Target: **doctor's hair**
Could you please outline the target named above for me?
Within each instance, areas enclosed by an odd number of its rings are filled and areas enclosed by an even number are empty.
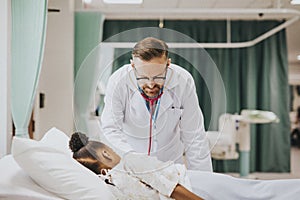
[[[73,158],[78,161],[78,162],[92,171],[97,174],[101,174],[101,169],[105,169],[105,166],[97,155],[97,150],[104,148],[105,146],[103,143],[95,141],[89,141],[89,138],[84,134],[80,132],[75,132],[74,135],[73,133],[69,142],[69,148],[72,150],[73,154]]]
[[[166,60],[168,57],[168,48],[167,44],[163,41],[152,37],[148,37],[140,41],[135,45],[133,49],[132,54],[133,57],[137,57],[145,61],[149,61],[154,58],[160,58],[164,56],[165,56]]]

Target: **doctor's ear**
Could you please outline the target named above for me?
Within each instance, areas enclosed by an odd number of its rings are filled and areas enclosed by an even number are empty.
[[[134,64],[132,59],[130,59],[130,63],[133,68],[134,68]]]
[[[167,63],[168,68],[169,67],[171,63],[171,58],[168,58]]]

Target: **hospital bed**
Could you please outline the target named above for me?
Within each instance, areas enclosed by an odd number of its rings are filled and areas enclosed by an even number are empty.
[[[53,127],[44,137],[41,141],[37,141],[26,139],[13,139],[12,155],[8,155],[0,159],[0,170],[1,174],[0,185],[0,199],[18,200],[37,199],[41,200],[78,199],[114,199],[107,185],[92,172],[81,165],[71,157],[71,153],[68,149],[68,142],[69,138],[63,133]],[[289,180],[265,181],[239,179],[226,175],[208,172],[192,171],[187,171],[194,192],[205,199],[299,199],[300,193],[300,179]]]

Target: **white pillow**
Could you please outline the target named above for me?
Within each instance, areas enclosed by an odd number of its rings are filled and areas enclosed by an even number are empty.
[[[41,141],[14,137],[12,145],[12,153],[15,160],[25,172],[27,172],[32,179],[45,189],[65,199],[83,199],[81,200],[90,199],[113,199],[113,196],[108,187],[99,177],[72,158],[72,154],[68,147],[69,138],[62,132],[55,128],[53,128],[47,132]]]

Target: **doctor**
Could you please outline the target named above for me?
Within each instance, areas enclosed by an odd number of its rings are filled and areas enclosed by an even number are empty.
[[[177,65],[171,64],[171,60],[168,56],[168,47],[165,42],[154,38],[150,37],[142,40],[135,45],[132,54],[131,64],[125,65],[112,74],[108,82],[105,98],[105,104],[103,112],[101,116],[101,125],[105,136],[116,151],[120,150],[124,153],[131,151],[142,153],[157,157],[160,161],[166,161],[171,160],[177,163],[186,163],[188,169],[208,171],[212,171],[212,166],[208,142],[205,135],[203,116],[198,103],[194,81],[191,75],[184,69]]]

